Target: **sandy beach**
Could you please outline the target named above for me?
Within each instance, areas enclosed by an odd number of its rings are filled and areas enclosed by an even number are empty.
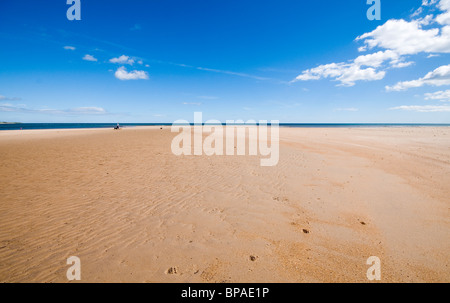
[[[170,148],[174,136],[169,127],[140,127],[115,131],[111,129],[1,131],[0,139],[0,282],[66,282],[67,258],[75,255],[81,259],[81,282],[368,282],[366,260],[372,255],[381,259],[382,282],[450,282],[450,127],[346,128],[280,128],[280,157],[277,167],[261,167],[259,156],[174,156]]]

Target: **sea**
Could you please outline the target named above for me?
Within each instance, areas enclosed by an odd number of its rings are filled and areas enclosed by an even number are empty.
[[[76,129],[99,128],[114,128],[118,123],[0,123],[0,130],[16,130],[51,129]],[[391,124],[381,123],[280,123],[279,125],[282,127],[307,128],[347,128],[370,127],[449,127],[450,124],[426,124],[404,123],[395,123]],[[171,126],[173,123],[120,123],[120,127],[126,127],[124,128],[143,126]]]

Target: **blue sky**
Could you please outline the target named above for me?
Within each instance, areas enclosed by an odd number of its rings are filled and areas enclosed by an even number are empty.
[[[381,0],[381,21],[368,21],[366,0],[327,1],[255,1],[213,0],[205,1],[137,0],[119,1],[111,0],[81,1],[81,21],[69,21],[65,14],[69,6],[65,0],[33,1],[1,0],[0,5],[0,121],[45,122],[172,122],[178,119],[193,120],[193,112],[202,111],[204,119],[279,120],[283,122],[318,123],[450,123],[450,0]]]

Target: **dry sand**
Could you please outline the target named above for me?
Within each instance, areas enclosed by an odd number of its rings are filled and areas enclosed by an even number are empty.
[[[81,258],[81,282],[366,282],[367,258],[377,255],[381,260],[382,282],[450,282],[450,127],[320,129],[301,129],[281,128],[280,160],[276,167],[261,167],[258,156],[174,156],[169,147],[174,135],[169,128],[145,128],[80,130],[0,131],[0,282],[66,282],[66,259],[73,255]]]

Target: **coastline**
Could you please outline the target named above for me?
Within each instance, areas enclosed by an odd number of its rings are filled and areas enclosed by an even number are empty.
[[[444,123],[279,123],[279,127],[298,128],[382,128],[386,127],[390,128],[405,127],[450,127],[450,124]],[[57,130],[86,129],[113,129],[118,123],[7,123],[1,124],[0,122],[0,132],[16,130],[44,130],[53,129]],[[172,123],[120,123],[121,128],[150,127],[168,127],[172,126]],[[194,126],[194,123],[190,123],[191,126]],[[221,124],[224,126],[227,124],[223,123]],[[232,124],[235,125],[242,125],[240,124]],[[12,129],[11,126],[15,126]]]

